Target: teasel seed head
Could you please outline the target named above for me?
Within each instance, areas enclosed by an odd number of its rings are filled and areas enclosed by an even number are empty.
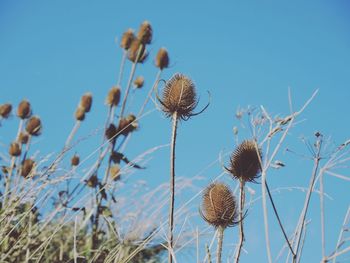
[[[22,164],[21,169],[21,176],[24,176],[22,177],[27,178],[29,176],[33,169],[35,165],[35,163],[32,159],[28,158],[29,159],[25,159]]]
[[[136,63],[143,63],[146,59],[148,57],[148,53],[145,49],[145,45],[143,45],[139,39],[135,38],[132,42],[130,47],[128,51],[128,59],[133,62]],[[137,57],[139,50],[140,48],[140,52],[138,60],[137,61]]]
[[[30,117],[31,115],[31,106],[28,100],[22,100],[18,106],[17,111],[17,116],[22,119],[26,119]]]
[[[138,128],[138,124],[136,120],[136,116],[132,114],[130,114],[124,118],[121,119],[119,123],[118,129],[118,133],[123,135],[126,136],[130,133],[134,131]]]
[[[120,180],[120,176],[121,176],[120,170],[121,170],[119,165],[117,164],[112,166],[111,165],[110,172],[111,178],[115,181],[116,181]]]
[[[132,29],[128,29],[122,36],[120,45],[122,49],[128,50],[130,47],[132,42],[135,38],[135,37],[134,33]]]
[[[165,68],[167,68],[169,65],[169,58],[167,50],[164,48],[160,48],[160,49],[157,54],[155,62],[156,67],[157,67],[162,70]]]
[[[145,44],[150,44],[152,40],[153,30],[151,25],[148,21],[144,21],[140,26],[137,37],[141,42],[142,44],[147,45]]]
[[[90,111],[92,104],[92,99],[93,101],[92,95],[91,93],[88,93],[84,94],[81,98],[80,105],[81,109],[82,107],[86,113]]]
[[[231,156],[229,168],[226,170],[231,174],[233,178],[247,182],[256,182],[255,179],[259,178],[261,170],[261,166],[260,162],[262,154],[260,148],[257,152],[256,143],[254,140],[245,140],[235,149]]]
[[[9,116],[12,110],[12,105],[8,103],[6,103],[1,105],[0,106],[0,116],[5,119],[7,119]]]
[[[112,122],[107,129],[105,131],[105,135],[108,140],[115,140],[117,133],[117,129],[116,127]]]
[[[21,132],[19,135],[18,141],[22,144],[27,144],[29,139],[29,137],[28,133],[24,132]]]
[[[20,156],[21,154],[21,145],[17,142],[13,142],[10,144],[9,153],[10,155],[14,157]]]
[[[26,130],[28,133],[29,134],[33,136],[39,136],[41,132],[42,128],[42,126],[40,118],[37,116],[32,116],[27,122],[26,126]]]
[[[71,159],[71,165],[74,166],[78,166],[80,162],[80,159],[78,155],[76,153]]]
[[[83,121],[85,118],[85,111],[82,107],[78,106],[76,111],[75,113],[75,117],[77,121]]]
[[[106,100],[106,104],[110,106],[117,106],[119,103],[121,95],[121,90],[119,86],[113,86],[108,93]]]
[[[138,76],[134,81],[134,86],[137,88],[141,89],[143,87],[144,83],[144,77],[142,76]]]
[[[234,226],[238,223],[237,219],[238,215],[238,208],[236,200],[232,192],[226,184],[216,182],[211,184],[204,190],[200,212],[201,215],[205,221],[216,228],[220,227],[224,228]]]

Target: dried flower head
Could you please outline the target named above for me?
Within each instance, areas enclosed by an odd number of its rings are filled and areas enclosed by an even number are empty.
[[[31,106],[28,100],[22,100],[18,106],[17,111],[17,116],[22,119],[26,119],[30,117],[31,115]]]
[[[119,180],[121,175],[120,170],[121,170],[119,165],[117,164],[112,166],[111,165],[110,172],[111,177],[114,181],[118,181]]]
[[[95,174],[91,176],[90,177],[86,182],[89,187],[95,188],[98,184],[98,179],[96,175]]]
[[[138,124],[136,120],[136,116],[132,114],[130,114],[124,118],[121,119],[119,123],[118,129],[118,133],[123,135],[126,136],[130,133],[134,131],[138,128]]]
[[[8,103],[0,105],[0,116],[5,119],[8,118],[12,110],[12,105]]]
[[[21,176],[24,176],[22,177],[27,178],[30,174],[32,171],[34,167],[35,163],[32,159],[25,159],[22,164],[21,171]]]
[[[80,162],[80,159],[78,155],[76,153],[71,159],[71,165],[74,166],[78,166]]]
[[[138,76],[134,81],[134,85],[135,87],[140,89],[141,88],[143,87],[144,83],[144,77],[142,76]]]
[[[92,104],[92,99],[93,101],[92,95],[91,93],[88,93],[84,94],[81,98],[80,105],[81,109],[82,107],[86,113],[90,111]]]
[[[142,44],[147,45],[145,44],[150,44],[152,40],[153,29],[152,29],[151,25],[148,21],[144,21],[140,26],[137,37],[141,42]]]
[[[32,116],[27,122],[26,126],[26,130],[28,133],[29,134],[33,136],[36,136],[40,135],[42,127],[41,121],[39,117],[35,116]]]
[[[122,36],[120,45],[123,49],[127,50],[129,49],[132,42],[135,38],[135,37],[134,33],[132,29],[128,29]]]
[[[78,106],[77,111],[76,109],[75,116],[76,120],[81,121],[83,121],[85,118],[85,111],[82,107]]]
[[[13,142],[10,144],[9,153],[11,156],[15,156],[16,157],[21,155],[21,146],[20,144],[16,142]]]
[[[145,49],[145,47],[141,42],[141,41],[136,38],[132,41],[132,42],[130,47],[128,51],[128,59],[133,62],[136,63],[143,63],[146,59],[148,57],[148,53]]]
[[[245,182],[255,182],[256,179],[259,178],[261,170],[260,160],[262,155],[260,148],[257,152],[255,141],[251,140],[245,140],[238,146],[232,154],[230,160],[230,165],[228,169],[227,169],[230,173],[235,179],[243,180]]]
[[[105,135],[108,140],[112,140],[116,138],[117,133],[117,129],[115,125],[111,123],[107,129],[105,131]]]
[[[217,182],[209,185],[205,190],[203,196],[202,202],[202,206],[200,210],[201,215],[206,222],[217,228],[220,227],[224,228],[236,225],[238,223],[237,218],[238,212],[237,214],[238,209],[235,197],[227,185],[223,183],[217,183]]]
[[[119,86],[113,86],[108,93],[106,100],[106,104],[110,106],[117,106],[119,103],[121,95],[121,91]]]
[[[29,139],[29,137],[28,133],[24,132],[22,132],[19,134],[18,141],[22,144],[27,144]]]
[[[155,62],[156,66],[157,67],[162,70],[165,68],[167,68],[169,64],[169,58],[167,50],[164,48],[160,48],[160,49],[157,54]]]

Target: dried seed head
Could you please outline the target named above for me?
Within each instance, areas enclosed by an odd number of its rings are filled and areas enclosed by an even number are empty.
[[[81,107],[79,106],[76,111],[75,114],[75,116],[76,120],[81,121],[83,121],[85,118],[85,110]]]
[[[22,177],[27,178],[30,174],[32,171],[34,167],[35,163],[32,159],[25,159],[22,164],[21,171],[21,176],[24,176]]]
[[[124,118],[121,119],[119,123],[118,129],[118,133],[123,135],[126,136],[130,133],[134,131],[138,128],[138,123],[137,123],[135,115],[131,114],[130,114]]]
[[[152,29],[151,25],[148,21],[144,21],[140,26],[139,31],[137,36],[139,40],[140,40],[142,44],[147,45],[145,44],[150,44],[152,40],[153,29]]]
[[[237,225],[237,212],[238,210],[236,200],[233,194],[227,185],[223,183],[213,183],[208,186],[205,190],[203,196],[202,202],[202,206],[200,212],[204,220],[208,223],[217,228],[220,227],[225,228],[231,226]]]
[[[26,100],[22,100],[18,106],[17,111],[17,116],[22,119],[26,119],[30,117],[31,113],[31,107],[30,103]]]
[[[29,134],[33,136],[37,136],[40,135],[42,127],[41,121],[39,117],[35,116],[33,116],[27,121],[26,130],[28,133]]]
[[[155,62],[156,66],[157,67],[162,70],[165,68],[167,68],[169,64],[169,58],[167,50],[164,48],[160,48],[160,49],[157,54]]]
[[[135,37],[134,33],[132,29],[128,29],[125,33],[124,31],[123,37],[122,35],[120,46],[124,49],[127,50],[129,49],[132,42],[135,38]]]
[[[89,187],[95,188],[98,184],[98,179],[96,175],[92,175],[86,182]]]
[[[81,109],[82,107],[86,113],[90,111],[92,104],[92,99],[93,101],[92,95],[91,93],[88,93],[84,94],[81,98],[80,105]]]
[[[22,144],[27,144],[27,143],[29,139],[29,135],[25,132],[21,132],[19,135],[18,141]]]
[[[13,142],[10,144],[9,153],[11,156],[15,156],[16,157],[21,155],[21,148],[20,144],[16,142]]]
[[[148,52],[146,52],[145,47],[136,37],[132,42],[130,47],[128,51],[128,59],[131,61],[135,63],[143,63],[146,59],[148,56]],[[138,60],[137,58],[138,56]]]
[[[134,81],[134,85],[135,87],[140,89],[141,88],[143,87],[144,83],[144,77],[142,76],[138,76]]]
[[[117,86],[113,86],[108,93],[106,100],[106,104],[110,106],[117,106],[119,103],[121,95],[121,91],[119,87]]]
[[[110,168],[110,172],[111,178],[115,181],[121,180],[120,179],[120,175],[121,175],[120,171],[120,167],[117,163],[116,165],[114,165]]]
[[[108,140],[112,140],[116,138],[117,133],[117,129],[115,125],[111,123],[107,129],[106,128],[105,135]]]
[[[163,107],[163,111],[165,112],[167,116],[172,116],[176,111],[178,118],[186,119],[191,116],[192,113],[197,104],[196,94],[195,87],[194,83],[186,76],[182,74],[177,73],[167,81],[163,93],[163,97],[161,102]]]
[[[80,161],[80,160],[79,156],[75,154],[71,159],[71,165],[74,166],[78,166]]]
[[[257,151],[256,148],[255,141],[251,140],[245,140],[238,146],[232,154],[230,160],[230,165],[228,170],[235,179],[243,180],[245,182],[255,182],[256,179],[259,178],[261,170],[260,160],[261,156],[261,150]]]
[[[10,114],[12,109],[12,105],[8,103],[0,105],[0,116],[5,119],[9,117]]]

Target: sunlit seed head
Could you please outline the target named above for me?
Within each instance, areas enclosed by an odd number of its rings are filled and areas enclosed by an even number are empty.
[[[121,91],[120,87],[116,86],[113,86],[109,91],[106,100],[106,104],[110,106],[117,106],[119,104],[121,95]]]
[[[8,103],[0,105],[0,116],[5,119],[7,119],[9,116],[12,110],[12,105]]]
[[[169,58],[167,50],[164,48],[160,48],[157,54],[155,62],[156,67],[157,67],[162,70],[165,68],[167,68],[169,65]]]
[[[71,159],[71,165],[74,166],[78,166],[80,162],[80,159],[78,155],[76,153]]]
[[[132,42],[135,38],[135,37],[134,33],[132,29],[128,29],[122,36],[120,45],[122,49],[128,50],[130,47]]]
[[[9,154],[14,157],[20,156],[21,154],[21,145],[17,142],[12,142],[10,145],[9,150]]]
[[[30,117],[31,115],[31,106],[28,100],[22,100],[18,106],[17,111],[17,116],[22,119],[26,119]]]
[[[42,124],[40,118],[37,116],[33,116],[27,121],[26,128],[27,133],[33,136],[39,136],[41,133],[42,128]]]
[[[91,109],[93,98],[92,99],[92,95],[91,93],[87,93],[85,94],[81,97],[80,106],[86,113],[90,111]]]
[[[32,172],[35,165],[35,162],[31,159],[25,159],[22,164],[21,169],[21,176],[24,176],[22,177],[27,178],[29,175],[30,177],[31,172]]]
[[[147,45],[145,44],[150,44],[152,40],[153,30],[151,25],[148,21],[144,21],[140,26],[137,36],[137,37],[141,42],[142,44]]]
[[[128,51],[128,59],[133,62],[136,63],[143,63],[146,59],[148,56],[148,51],[147,53],[144,45],[143,45],[139,39],[135,38],[132,42],[130,47]]]
[[[144,83],[144,77],[140,76],[138,76],[134,81],[134,85],[135,87],[140,89],[141,88],[143,87]]]

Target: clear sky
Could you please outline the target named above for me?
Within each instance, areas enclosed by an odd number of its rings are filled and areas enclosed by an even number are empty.
[[[237,107],[264,105],[272,115],[288,114],[288,87],[290,87],[295,107],[299,107],[310,97],[314,90],[319,89],[318,95],[301,117],[301,121],[288,138],[288,146],[303,154],[309,154],[300,139],[301,135],[313,140],[313,133],[317,130],[330,137],[335,146],[349,139],[350,59],[350,2],[345,0],[325,1],[182,1],[48,1],[0,0],[0,104],[8,101],[16,104],[23,98],[30,99],[35,111],[42,118],[44,127],[42,136],[33,147],[33,151],[39,149],[45,154],[59,151],[74,122],[73,113],[81,95],[89,90],[94,96],[94,105],[77,136],[82,137],[103,126],[107,109],[103,104],[107,91],[116,82],[122,53],[117,42],[123,32],[130,27],[136,30],[142,21],[149,20],[154,28],[154,39],[150,49],[150,58],[137,72],[145,76],[147,90],[152,84],[157,71],[152,62],[159,47],[166,47],[169,52],[172,66],[161,75],[166,79],[176,72],[185,73],[194,80],[201,98],[200,105],[206,103],[208,89],[212,95],[212,101],[208,110],[201,115],[181,124],[179,128],[177,165],[179,176],[191,177],[217,158],[221,150],[232,151],[235,147],[232,128],[240,125],[234,117]],[[346,210],[350,200],[348,193],[350,182],[327,177],[327,192],[334,200],[327,200],[328,215],[327,222],[327,253],[332,252]],[[170,136],[170,123],[161,113],[154,111],[140,122],[141,128],[130,143],[127,152],[132,157],[154,146],[168,143]],[[291,186],[306,186],[311,175],[312,162],[294,155],[280,153],[278,158],[286,162],[286,168],[270,174],[271,188]],[[246,254],[242,255],[242,262],[260,262],[266,255],[260,201],[251,210],[247,218]],[[290,234],[293,230],[305,193],[296,190],[280,192],[275,199]],[[168,181],[168,147],[156,153],[149,163],[147,171],[135,175],[135,180],[145,180],[152,187]],[[313,207],[308,218],[312,219],[309,234],[306,240],[303,262],[320,262],[319,203],[315,195]],[[15,129],[18,121],[13,117],[11,122],[0,129],[0,141],[7,144]],[[77,149],[82,156],[87,156],[100,143],[100,136],[91,138]],[[214,168],[204,172],[201,187],[207,184],[221,172],[218,162]],[[277,255],[281,238],[279,230],[276,226],[272,231],[273,255]],[[190,248],[180,253],[180,262],[194,262],[195,248]],[[238,231],[230,229],[227,233],[227,245],[237,241],[231,239]],[[239,139],[249,138],[249,131],[241,131]],[[255,189],[260,196],[260,185],[252,185]],[[196,199],[193,204],[194,209],[198,206],[200,199]],[[205,224],[194,220],[202,229]],[[143,97],[147,91],[140,91]]]

